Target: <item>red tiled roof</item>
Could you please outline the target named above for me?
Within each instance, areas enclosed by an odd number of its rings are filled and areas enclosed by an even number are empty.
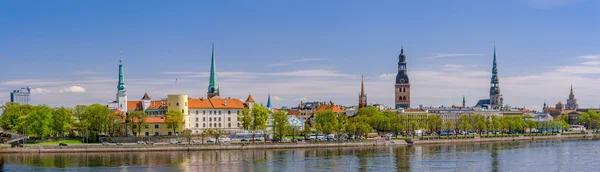
[[[141,101],[127,101],[127,110],[130,111],[140,110],[144,109],[142,107]]]
[[[211,103],[213,108],[234,108],[243,109],[244,107],[244,102],[238,99],[222,98],[214,99],[216,98],[213,98],[209,99]]]
[[[300,110],[288,110],[288,115],[290,115],[299,116],[300,114]]]
[[[246,100],[246,102],[255,102],[251,95],[250,94]]]
[[[345,111],[338,107],[339,106],[324,104],[326,105],[321,105],[317,110],[317,112],[325,110],[331,110],[335,113],[344,113]]]
[[[212,108],[212,106],[209,100],[205,98],[195,98],[197,99],[192,98],[188,100],[188,108],[193,109],[210,108]]]

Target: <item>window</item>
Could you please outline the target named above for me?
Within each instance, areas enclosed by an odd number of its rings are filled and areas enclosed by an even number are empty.
[[[204,118],[203,116],[203,122],[207,121],[206,120],[205,116]]]
[[[218,114],[221,115],[221,111],[219,109]]]
[[[159,132],[155,132],[154,135],[157,136],[159,135]]]
[[[209,123],[209,127],[212,127],[212,123]]]
[[[177,101],[176,106],[179,106],[179,103]]]
[[[132,128],[135,129],[137,128],[137,125],[133,125]]]
[[[203,123],[203,127],[206,127],[205,123]]]
[[[231,123],[228,123],[228,128],[231,128]]]
[[[196,110],[196,115],[198,115],[198,110]]]
[[[229,116],[231,113],[231,111],[229,109],[228,112]]]
[[[149,136],[149,132],[145,132],[145,136]]]
[[[145,125],[144,128],[147,129],[149,128],[149,125]]]
[[[185,102],[185,106],[187,107],[187,102]]]
[[[172,134],[172,132],[168,132],[168,135],[171,136]]]
[[[184,108],[183,110],[182,108],[182,113],[185,114]]]
[[[209,115],[212,115],[212,111],[209,111]]]
[[[221,123],[220,124],[219,122],[218,127],[221,128]]]
[[[195,127],[198,128],[199,126],[198,122],[197,124],[196,122]]]
[[[204,109],[203,114],[206,115],[206,111]]]
[[[158,129],[159,127],[158,123],[157,125],[156,123],[154,126],[155,129]]]
[[[198,122],[198,118],[196,118],[196,122]]]
[[[209,117],[209,122],[212,122],[212,118]]]
[[[219,123],[221,121],[221,117],[219,117],[218,119]]]
[[[231,117],[228,117],[228,121],[231,121]]]

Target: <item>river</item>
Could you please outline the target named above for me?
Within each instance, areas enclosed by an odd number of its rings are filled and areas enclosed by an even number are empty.
[[[550,141],[520,142],[476,143],[431,145],[396,146],[306,149],[276,150],[201,151],[189,152],[159,152],[89,153],[26,154],[1,154],[0,160],[2,171],[130,171],[306,171],[409,171],[600,171],[600,166],[595,165],[600,161],[600,140],[552,140]]]

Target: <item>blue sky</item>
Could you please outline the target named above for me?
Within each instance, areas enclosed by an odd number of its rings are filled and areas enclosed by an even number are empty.
[[[0,1],[0,92],[7,93],[0,97],[0,102],[9,101],[8,91],[25,86],[33,86],[32,103],[56,106],[73,106],[77,104],[105,103],[115,98],[119,53],[122,49],[125,68],[126,84],[130,99],[140,99],[145,91],[154,99],[162,98],[171,93],[184,93],[194,97],[206,97],[210,57],[210,44],[215,43],[218,75],[222,96],[244,99],[250,92],[257,101],[266,103],[267,94],[273,94],[275,106],[296,105],[301,101],[332,101],[347,105],[357,104],[360,84],[360,75],[364,74],[369,103],[393,104],[393,86],[400,46],[404,45],[412,87],[413,106],[423,105],[432,106],[459,104],[463,95],[467,96],[467,104],[475,104],[477,100],[488,96],[493,46],[496,42],[500,77],[500,86],[506,103],[517,107],[540,108],[545,100],[552,104],[567,99],[570,84],[574,84],[576,97],[582,107],[600,106],[596,98],[600,93],[597,87],[600,81],[600,1],[585,0],[433,1],[273,1],[181,1],[165,3],[165,1],[104,1],[90,2],[68,1]]]

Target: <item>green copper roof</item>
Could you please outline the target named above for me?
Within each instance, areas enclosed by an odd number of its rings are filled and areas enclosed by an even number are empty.
[[[496,58],[496,49],[494,44],[494,48],[493,63],[492,76],[491,83],[496,83],[500,82],[498,80],[498,74]]]
[[[123,91],[125,90],[124,77],[123,71],[122,58],[120,58],[119,69],[119,76],[118,83],[117,87],[118,91]]]
[[[214,48],[214,42],[212,45],[212,55],[211,62],[210,79],[208,88],[208,92],[211,93],[217,93],[219,90],[217,82],[216,69],[215,63]]]

